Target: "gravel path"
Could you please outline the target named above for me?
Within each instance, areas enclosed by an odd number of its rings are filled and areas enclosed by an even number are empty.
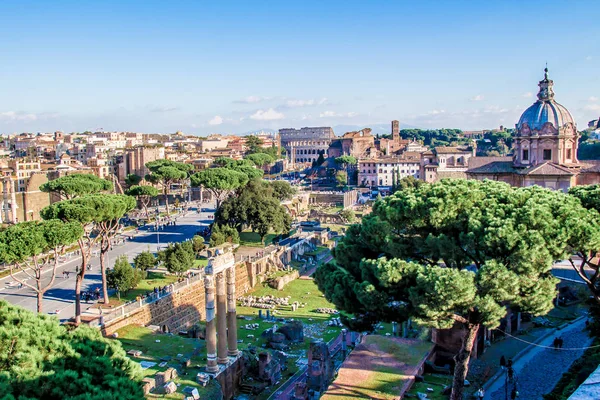
[[[583,350],[556,350],[537,347],[534,351],[538,352],[525,365],[519,368],[518,363],[515,369],[518,385],[519,399],[529,399],[533,400],[542,399],[543,394],[549,393],[554,387],[561,377],[563,373],[567,371],[571,364],[583,354]],[[574,329],[569,332],[566,331],[561,334],[564,341],[563,348],[581,348],[589,345],[592,340],[585,331],[578,329]],[[505,400],[505,389],[503,384],[502,388],[492,393],[490,400]],[[513,386],[509,383],[509,392]],[[501,381],[504,382],[504,376]]]

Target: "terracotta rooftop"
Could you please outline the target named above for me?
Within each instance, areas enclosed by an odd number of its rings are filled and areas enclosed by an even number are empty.
[[[455,154],[468,152],[472,152],[472,148],[468,147],[451,147],[442,146],[438,147],[435,147],[435,152],[438,154]]]
[[[536,176],[546,175],[555,176],[569,176],[576,175],[572,171],[565,167],[549,162],[541,164],[519,171],[519,174],[525,175]]]
[[[513,166],[512,161],[493,161],[474,168],[469,168],[467,171],[468,174],[492,174],[511,173],[515,173],[515,170]]]

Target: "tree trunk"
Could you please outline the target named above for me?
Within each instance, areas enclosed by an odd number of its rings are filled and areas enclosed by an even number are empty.
[[[101,275],[102,284],[103,298],[103,302],[105,305],[109,305],[108,289],[107,285],[106,272],[106,264],[105,260],[106,258],[106,254],[110,247],[110,243],[109,239],[102,238],[101,245],[101,253],[100,257]]]
[[[85,274],[87,262],[88,257],[87,256],[83,239],[79,239],[78,243],[81,253],[82,258],[80,270],[76,276],[75,299],[75,324],[78,325],[81,323],[81,292],[82,284]]]
[[[454,357],[455,363],[455,367],[451,395],[449,400],[463,400],[464,384],[468,371],[471,354],[480,324],[468,324],[463,336],[461,348],[458,354]]]
[[[165,185],[164,190],[165,203],[167,216],[169,216],[169,209],[168,192],[168,185]]]
[[[41,282],[42,276],[40,268],[36,271],[37,289],[37,310],[38,314],[42,314],[42,308],[43,308],[42,304],[44,292],[42,289],[41,284]]]
[[[38,314],[41,314],[42,312],[42,305],[43,297],[44,293],[40,291],[41,292],[37,292],[37,310]]]
[[[150,200],[143,200],[142,198],[142,204],[145,211],[147,221],[150,222],[149,212],[147,207]]]

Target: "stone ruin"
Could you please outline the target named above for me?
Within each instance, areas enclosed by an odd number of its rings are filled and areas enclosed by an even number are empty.
[[[337,310],[330,308],[317,308],[314,312],[326,314],[337,315],[339,312]]]
[[[163,394],[167,394],[172,393],[176,391],[177,387],[172,381],[178,378],[178,374],[176,368],[169,368],[163,372],[159,372],[155,374],[154,378],[146,378],[143,380],[144,384],[143,389],[145,394],[148,394],[153,389],[157,388],[158,391]],[[175,390],[171,392],[172,391],[174,385]]]
[[[316,392],[317,396],[325,391],[333,378],[334,370],[334,362],[329,351],[328,345],[321,340],[316,340],[311,342],[308,352],[308,361],[307,382],[309,390]]]
[[[304,328],[301,321],[292,321],[278,328],[276,326],[269,328],[262,332],[261,337],[265,339],[268,347],[278,350],[285,350],[289,349],[288,343],[292,342],[295,343],[299,343],[304,341]]]
[[[305,382],[300,381],[295,383],[295,384],[294,390],[290,398],[290,400],[304,400],[308,399],[308,387],[306,383],[307,382]]]
[[[288,341],[295,343],[299,343],[304,341],[304,332],[303,325],[301,321],[292,321],[282,326],[278,330],[278,332],[283,334]]]
[[[258,358],[258,365],[259,373],[258,378],[263,381],[268,383],[269,385],[273,385],[281,379],[281,367],[279,362],[277,359],[273,358],[270,352],[260,352]]]
[[[249,295],[250,296],[242,296],[238,298],[238,301],[241,306],[251,307],[265,309],[274,309],[278,306],[288,306],[290,298],[289,296],[284,298],[272,296],[270,295],[258,297]]]

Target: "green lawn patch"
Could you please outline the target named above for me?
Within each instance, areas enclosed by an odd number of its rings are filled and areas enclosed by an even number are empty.
[[[180,375],[174,382],[179,385],[176,393],[169,395],[150,394],[148,398],[182,399],[182,389],[188,386],[197,388],[202,399],[219,399],[220,390],[214,382],[209,383],[206,387],[202,387],[193,380],[202,369],[195,366],[205,364],[204,358],[206,353],[204,341],[180,336],[154,333],[149,329],[135,325],[129,325],[118,330],[118,339],[125,350],[139,350],[143,353],[139,358],[131,357],[135,362],[150,361],[158,363],[153,367],[143,370],[144,376],[153,376],[158,372],[164,371],[170,367],[176,368]],[[177,359],[178,354],[191,358],[192,366],[184,370]],[[167,356],[172,358],[164,367],[160,367],[161,358]]]
[[[321,246],[319,246],[313,251],[307,252],[304,254],[309,255],[320,255],[326,252],[329,252],[330,250],[329,248]]]
[[[272,243],[273,239],[279,235],[272,233],[267,234],[265,237],[265,241],[264,246],[261,242],[259,234],[254,232],[248,231],[244,231],[240,233],[240,245],[242,246],[259,247],[263,247],[268,245]]]
[[[156,272],[149,272],[146,279],[141,280],[137,287],[126,292],[121,292],[121,302],[127,302],[135,299],[139,296],[146,294],[148,292],[152,292],[155,287],[162,287],[178,281],[178,277],[173,275],[167,275]],[[110,296],[111,302],[118,302],[117,295]]]
[[[208,265],[208,259],[204,258],[200,259],[198,259],[194,261],[194,268],[198,268],[205,267]]]
[[[397,399],[403,385],[417,372],[416,367],[433,347],[433,343],[415,340],[388,337],[377,335],[368,335],[363,342],[351,354],[341,369],[326,395],[321,398],[325,400],[334,400],[363,398],[368,399]]]
[[[427,393],[428,399],[437,400],[447,400],[448,396],[442,394],[444,387],[452,385],[452,376],[450,375],[424,374],[424,382],[417,382],[413,385],[408,393],[412,394],[416,396],[418,392],[423,393]],[[429,388],[433,389],[433,392],[426,390]]]

